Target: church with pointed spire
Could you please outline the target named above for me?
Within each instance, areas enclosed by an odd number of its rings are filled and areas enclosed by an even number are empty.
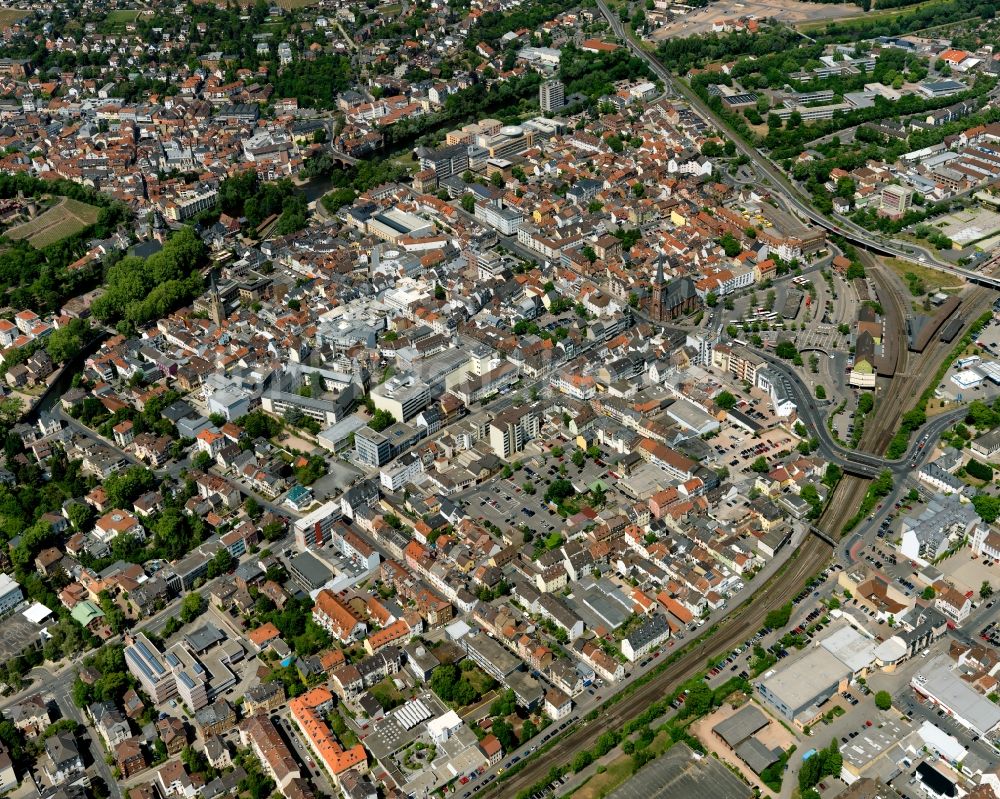
[[[225,318],[225,312],[223,303],[218,290],[214,268],[211,273],[211,285],[209,297],[209,304],[208,313],[210,318],[215,325],[221,327]]]
[[[650,289],[649,314],[654,320],[661,321],[675,320],[695,311],[700,307],[700,301],[694,283],[689,277],[680,277],[667,282],[664,272],[664,256],[662,252],[658,256],[656,273]]]

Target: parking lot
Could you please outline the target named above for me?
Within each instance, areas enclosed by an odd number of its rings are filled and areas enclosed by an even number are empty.
[[[536,533],[546,534],[562,528],[562,520],[556,512],[547,506],[544,500],[544,480],[533,496],[525,492],[522,483],[533,478],[523,468],[508,479],[498,477],[479,486],[465,501],[466,511],[479,520],[485,519],[504,530],[526,524]]]
[[[964,548],[955,555],[939,563],[938,567],[956,586],[961,591],[973,591],[978,597],[978,592],[984,581],[989,583],[996,590],[1000,590],[1000,562],[981,557],[974,559],[971,549]]]
[[[723,431],[707,442],[715,451],[715,462],[731,470],[745,470],[761,455],[770,461],[776,453],[793,449],[798,442],[783,430],[773,430],[764,432],[757,438],[748,438],[744,431],[734,427]]]
[[[982,373],[979,367],[991,363],[995,365],[1000,362],[1000,322],[994,319],[983,330],[973,344],[966,348],[960,357],[950,366],[941,382],[936,386],[935,396],[941,399],[952,401],[959,399],[966,402],[974,400],[990,401],[1000,395],[1000,386],[985,377],[979,385],[964,389],[952,381],[952,377],[967,368]],[[959,360],[977,355],[982,360],[978,363],[959,365]],[[956,313],[961,314],[961,309]]]
[[[474,517],[487,520],[503,529],[527,524],[535,533],[545,534],[561,529],[562,520],[557,512],[546,504],[544,496],[553,481],[563,479],[571,481],[577,493],[584,493],[598,484],[608,491],[619,477],[603,458],[587,458],[581,467],[571,461],[576,446],[566,443],[561,455],[530,458],[508,478],[497,476],[471,491],[463,501],[467,510]],[[534,494],[524,488],[529,483],[534,489]]]

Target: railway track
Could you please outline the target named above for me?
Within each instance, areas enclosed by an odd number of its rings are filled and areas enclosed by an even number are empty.
[[[708,658],[734,648],[762,626],[769,611],[790,601],[801,589],[802,584],[826,565],[830,556],[830,548],[814,536],[808,536],[784,572],[780,573],[757,594],[720,622],[714,635],[702,639],[671,667],[601,714],[595,721],[581,724],[550,749],[508,780],[494,783],[480,795],[494,797],[513,797],[546,777],[553,765],[567,763],[576,753],[592,748],[600,735],[611,729],[616,729],[702,671]]]
[[[905,327],[901,324],[896,327],[900,347],[896,373],[887,388],[879,392],[871,425],[867,425],[858,448],[878,456],[883,453],[894,435],[903,415],[927,388],[935,376],[940,363],[954,346],[954,341],[944,343],[937,337],[920,353],[908,352]],[[995,294],[994,290],[974,285],[965,294],[959,310],[968,328],[983,312],[988,311]],[[904,299],[890,286],[883,270],[889,268],[880,264],[871,272],[879,290],[880,301],[886,300],[895,306],[888,311],[899,320],[904,320],[908,314],[903,306]]]
[[[543,780],[553,766],[565,764],[578,752],[592,748],[601,734],[610,729],[616,729],[702,671],[709,658],[736,647],[763,625],[768,612],[791,601],[808,578],[823,569],[830,560],[830,547],[816,536],[808,536],[799,547],[789,565],[747,601],[720,622],[714,634],[702,638],[671,667],[618,702],[602,711],[594,722],[585,722],[574,728],[551,749],[533,760],[507,780],[494,782],[480,794],[486,797],[513,797]],[[903,298],[890,289],[883,292],[896,319],[899,350],[896,373],[883,393],[859,443],[859,449],[878,455],[883,453],[894,435],[902,415],[920,395],[934,376],[939,362],[954,344],[935,340],[920,354],[908,352],[905,326],[906,312]],[[838,485],[817,526],[839,540],[844,524],[856,512],[868,488],[869,480],[846,475]],[[971,323],[990,306],[994,291],[975,286],[966,295],[962,310],[967,322]],[[876,282],[885,287],[885,277],[879,273],[880,267],[874,271]]]

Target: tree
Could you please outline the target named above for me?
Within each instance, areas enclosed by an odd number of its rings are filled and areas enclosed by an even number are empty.
[[[876,692],[874,700],[877,708],[882,711],[889,710],[892,705],[891,695],[887,691],[881,690]]]
[[[263,514],[263,509],[257,501],[257,500],[252,497],[247,497],[243,504],[243,508],[249,517],[254,520],[258,519]]]
[[[718,297],[716,293],[710,291],[706,294],[705,299],[705,303],[708,307],[713,308],[718,304]]]
[[[836,464],[830,462],[827,466],[823,480],[824,484],[831,488],[835,487],[840,480],[843,474],[842,469]]]
[[[117,508],[127,508],[140,496],[153,488],[158,482],[154,474],[149,469],[139,466],[133,466],[123,471],[111,474],[104,482],[104,486],[109,506]]]
[[[979,592],[980,597],[984,600],[988,598],[993,594],[993,590],[991,585],[988,580],[984,580],[981,585]]]
[[[825,400],[827,396],[824,386],[818,384],[815,388],[816,399]]]
[[[507,689],[501,696],[494,700],[490,707],[490,715],[495,718],[503,718],[512,715],[517,710],[516,696],[511,689]]]
[[[572,762],[571,767],[574,773],[579,773],[588,767],[593,761],[593,757],[589,750],[584,750],[577,753]]]
[[[752,463],[750,467],[752,471],[759,473],[764,473],[768,471],[769,467],[767,459],[763,456],[758,456]]]
[[[381,432],[396,422],[395,418],[389,411],[382,409],[376,409],[373,414],[368,426],[377,432]]]
[[[545,493],[545,498],[546,502],[559,502],[574,495],[575,491],[572,484],[569,480],[562,479],[558,479],[552,481]]]
[[[67,325],[52,332],[46,339],[46,351],[54,363],[66,363],[76,357],[82,346],[84,337],[89,333],[89,321],[74,319]]]
[[[691,716],[698,717],[703,716],[711,709],[713,700],[713,692],[703,681],[699,680],[691,683],[688,689],[688,694],[685,700],[684,709],[687,714]]]
[[[789,602],[788,604],[769,612],[765,618],[765,626],[775,630],[780,629],[787,625],[791,615],[792,610],[792,606]]]
[[[81,709],[87,707],[92,701],[91,688],[88,684],[83,682],[78,676],[74,682],[72,693],[73,701],[76,706]]]
[[[185,623],[191,622],[205,611],[207,607],[207,603],[200,593],[195,591],[186,595],[182,601],[181,606],[180,618]]]
[[[786,360],[794,359],[799,354],[794,344],[790,340],[785,340],[778,343],[775,348],[775,354],[779,357]]]
[[[995,497],[985,494],[978,494],[972,498],[972,503],[978,515],[987,523],[993,523],[1000,515],[1000,498]]]
[[[732,258],[738,255],[742,250],[742,246],[739,241],[731,233],[725,233],[719,240],[718,242],[723,249],[726,256]]]
[[[206,575],[209,579],[213,579],[218,576],[229,572],[234,566],[236,562],[227,548],[221,548],[215,554],[208,564]]]
[[[923,599],[927,601],[932,601],[935,597],[936,593],[933,586],[928,585],[924,589],[921,595]]]
[[[586,460],[586,456],[582,450],[576,449],[571,457],[572,462],[579,468],[582,468]]]
[[[462,207],[466,213],[473,214],[475,207],[475,196],[469,193],[465,193],[462,197],[460,202]]]
[[[69,507],[67,511],[69,520],[77,531],[83,531],[88,530],[94,519],[95,514],[92,506],[83,502],[73,502]]]
[[[737,403],[737,398],[731,393],[723,389],[715,398],[714,401],[716,405],[724,410],[731,410]]]
[[[272,521],[264,525],[261,531],[262,535],[266,541],[270,542],[279,539],[284,533],[284,529],[281,523],[276,521]]]
[[[984,481],[992,481],[993,477],[993,469],[989,464],[985,464],[972,457],[966,465],[966,472],[972,477]]]

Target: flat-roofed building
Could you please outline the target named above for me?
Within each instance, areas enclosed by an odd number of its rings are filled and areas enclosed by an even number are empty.
[[[500,413],[489,423],[489,442],[494,454],[501,458],[508,459],[525,448],[526,444],[539,435],[542,421],[541,415],[533,405],[510,407]]]
[[[1000,726],[1000,707],[968,685],[946,655],[940,655],[928,660],[912,678],[910,684],[914,691],[930,700],[948,711],[955,721],[983,736]]]
[[[431,222],[415,215],[393,207],[393,209],[375,214],[367,220],[368,232],[378,238],[394,243],[403,238],[410,237],[417,238],[430,235],[435,228]]]
[[[819,705],[841,690],[845,689],[852,673],[850,669],[824,649],[818,648],[809,651],[803,656],[764,674],[756,685],[761,696],[785,718],[800,727],[808,725],[820,714]]]
[[[322,561],[310,552],[306,551],[299,554],[288,561],[290,577],[304,590],[310,593],[317,590],[333,578],[333,572]]]
[[[390,413],[399,422],[407,422],[427,407],[431,400],[430,388],[427,383],[411,374],[392,377],[384,383],[372,389],[370,396],[376,408]]]
[[[0,576],[0,615],[6,614],[22,602],[24,597],[21,587],[19,583],[3,572]]]
[[[494,640],[483,634],[478,633],[465,636],[462,642],[469,657],[487,673],[495,679],[505,684],[509,675],[520,668],[521,664],[517,658]]]
[[[646,765],[625,783],[609,795],[609,799],[749,799],[753,796],[753,790],[717,759],[712,757],[696,756],[687,744],[679,742],[662,755]]]
[[[177,695],[176,680],[164,657],[143,633],[139,633],[132,644],[126,647],[124,654],[127,666],[131,674],[137,678],[145,691],[158,705]]]
[[[340,502],[329,501],[305,516],[295,521],[294,528],[296,545],[302,549],[308,549],[314,547],[320,547],[330,541],[333,526],[342,516]]]

